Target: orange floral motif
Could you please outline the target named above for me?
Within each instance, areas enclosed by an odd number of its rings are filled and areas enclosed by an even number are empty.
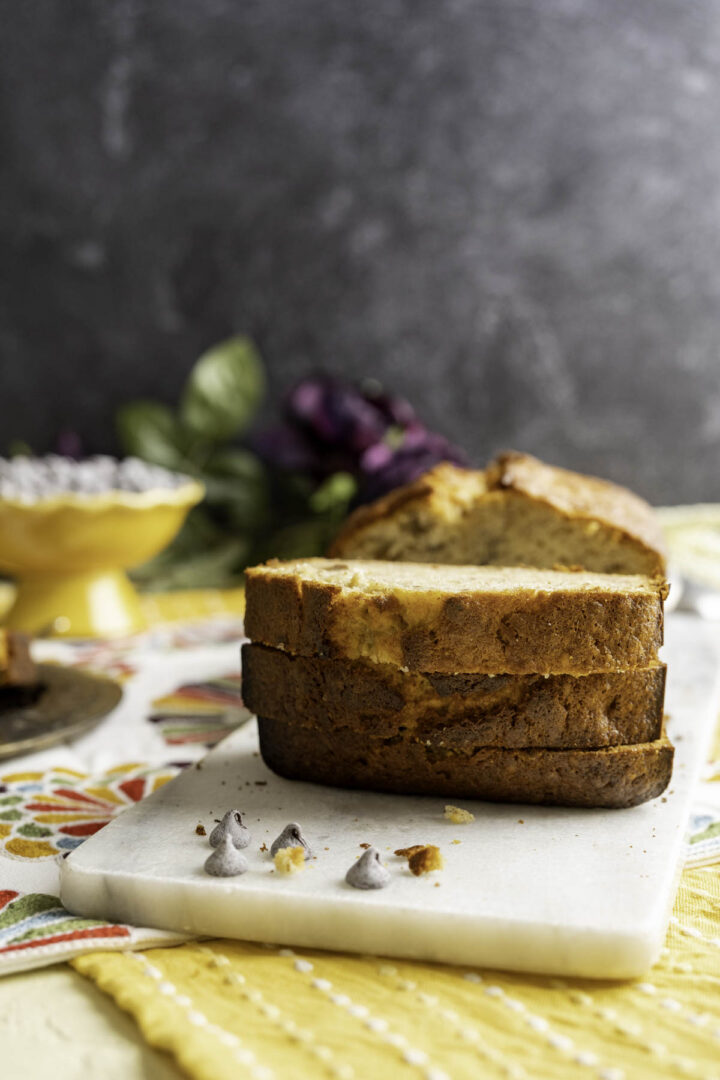
[[[20,859],[46,858],[68,853],[114,818],[118,813],[153,792],[176,775],[180,767],[170,765],[152,768],[136,763],[125,763],[97,776],[62,767],[44,771],[11,772],[0,776],[0,843],[5,854]]]

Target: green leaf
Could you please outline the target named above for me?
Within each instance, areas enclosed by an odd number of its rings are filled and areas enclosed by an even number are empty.
[[[322,519],[314,519],[289,525],[277,531],[263,544],[263,558],[274,557],[285,559],[323,555],[332,535],[328,530],[327,525]]]
[[[234,537],[239,532],[254,532],[266,526],[270,511],[270,488],[268,476],[264,466],[254,454],[237,448],[226,448],[213,454],[199,477],[205,487],[207,504],[212,510],[215,517],[226,525]]]
[[[231,437],[244,429],[252,418],[263,396],[265,385],[264,371],[259,354],[250,340],[244,337],[233,337],[210,349],[196,362],[184,391],[180,411],[183,424],[195,434],[220,442]]]
[[[346,472],[338,472],[327,478],[310,497],[309,502],[312,510],[321,514],[331,512],[346,512],[349,504],[357,490],[357,483],[354,477]]]
[[[33,452],[31,446],[26,441],[19,439],[15,439],[10,444],[8,452],[8,457],[25,456],[32,456]]]
[[[255,481],[257,478],[265,475],[265,468],[257,456],[249,451],[235,447],[230,447],[223,449],[217,449],[210,458],[207,464],[207,470],[217,476],[241,478]]]
[[[180,555],[165,560],[162,565],[155,564],[152,572],[141,576],[133,572],[132,576],[144,589],[156,591],[197,588],[223,588],[239,582],[241,572],[246,564],[250,544],[242,539],[226,541],[217,546],[193,555]]]
[[[180,471],[187,470],[188,465],[182,449],[182,433],[173,411],[166,405],[156,402],[141,400],[127,403],[118,410],[116,424],[119,437],[125,452],[157,465]]]

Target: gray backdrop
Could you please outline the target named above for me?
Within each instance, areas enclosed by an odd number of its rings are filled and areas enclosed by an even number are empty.
[[[498,447],[516,446],[633,484],[656,502],[720,498],[720,0],[377,0],[363,4],[344,0],[0,0],[2,103],[0,107],[0,443],[20,437],[45,450],[63,425],[78,428],[90,449],[111,448],[113,407],[124,398],[150,394],[172,401],[194,357],[207,345],[237,329],[253,334],[265,354],[274,391],[313,366],[379,378],[412,398],[429,422],[464,444],[478,462]]]

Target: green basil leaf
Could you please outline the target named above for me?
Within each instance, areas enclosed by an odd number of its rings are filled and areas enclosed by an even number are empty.
[[[194,433],[218,442],[228,439],[245,428],[253,416],[263,396],[265,385],[264,371],[260,357],[252,342],[246,337],[234,337],[211,348],[196,363],[190,375],[182,397],[180,412],[183,424]]]

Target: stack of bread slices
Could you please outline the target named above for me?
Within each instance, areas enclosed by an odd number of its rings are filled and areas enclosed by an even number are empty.
[[[673,750],[663,731],[665,667],[657,658],[663,632],[663,557],[649,507],[624,490],[513,455],[516,483],[498,484],[499,462],[481,475],[445,466],[352,519],[334,545],[335,558],[273,562],[247,571],[246,631],[252,642],[243,647],[244,698],[258,716],[262,754],[267,764],[282,776],[338,786],[410,793],[590,807],[627,807],[660,795],[671,777]],[[499,565],[493,561],[535,562],[537,566]],[[531,528],[522,525],[523,500]]]

